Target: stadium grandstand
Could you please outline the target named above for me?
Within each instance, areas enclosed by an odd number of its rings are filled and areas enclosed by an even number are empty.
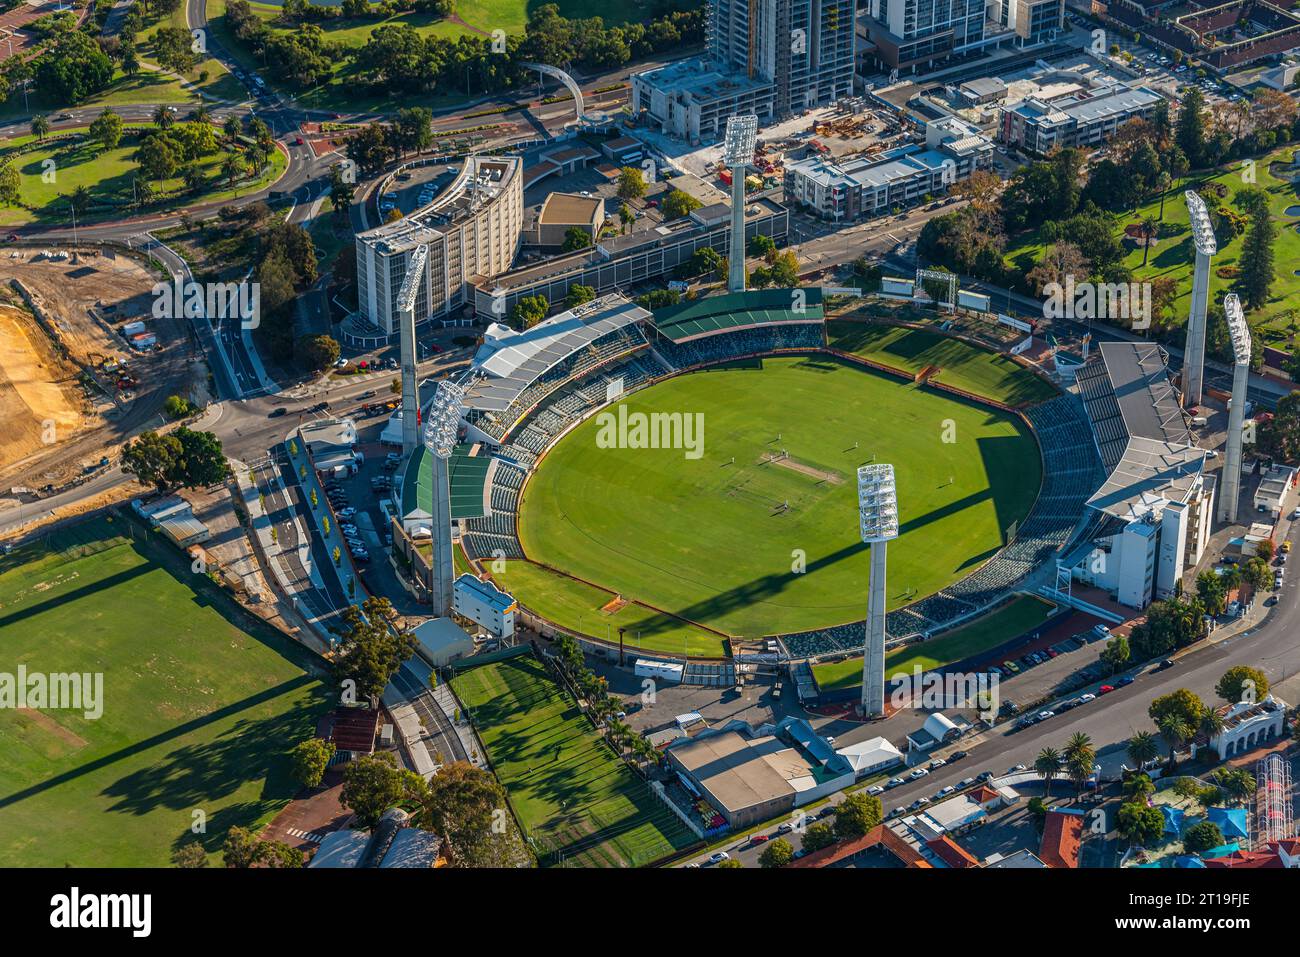
[[[821,289],[767,290],[703,298],[651,314],[615,293],[561,313],[522,333],[492,325],[471,365],[464,373],[466,442],[479,445],[496,465],[484,474],[483,515],[464,514],[459,524],[466,552],[473,559],[525,558],[516,528],[520,493],[533,466],[564,434],[603,407],[640,388],[693,368],[780,353],[814,353],[827,348]],[[1077,395],[1065,393],[1020,411],[1036,435],[1043,460],[1043,483],[1038,499],[1001,550],[966,578],[889,614],[886,627],[893,641],[944,630],[1000,603],[1015,591],[1035,587],[1034,575],[1096,531],[1098,519],[1088,505],[1111,472],[1100,453],[1089,408]],[[861,650],[862,622],[778,636],[783,656],[806,658]]]
[[[1195,445],[1167,368],[1167,354],[1157,344],[1141,342],[1105,342],[1075,376],[1091,427],[1093,439],[1105,476],[1085,503],[1091,511],[1088,536],[1061,561],[1060,587],[1070,588],[1073,580],[1105,590],[1120,604],[1143,608],[1153,599],[1171,596],[1185,568],[1197,564],[1210,539],[1216,482],[1205,470],[1206,452]]]

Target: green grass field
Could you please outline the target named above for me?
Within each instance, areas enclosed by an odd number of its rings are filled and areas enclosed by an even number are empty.
[[[1011,406],[1036,403],[1052,398],[1056,393],[1052,386],[1008,357],[982,349],[940,333],[898,326],[832,320],[827,322],[828,343],[834,349],[866,358],[914,376],[929,366],[938,366],[940,370],[932,380]]]
[[[634,867],[645,865],[693,844],[695,837],[651,792],[646,784],[621,762],[597,734],[573,700],[553,681],[538,661],[525,655],[457,672],[451,682],[454,693],[470,712],[497,776],[543,866]]]
[[[938,638],[904,647],[886,656],[886,678],[900,672],[910,673],[917,664],[925,672],[958,661],[999,645],[1042,624],[1054,606],[1044,600],[1027,596],[1019,596],[1003,607],[991,613]],[[858,657],[836,662],[814,665],[813,671],[819,685],[825,691],[860,686],[862,678],[862,658]]]
[[[528,561],[507,561],[505,573],[495,575],[500,586],[514,595],[525,594],[529,596],[525,604],[531,610],[547,619],[589,636],[616,642],[619,628],[625,629],[625,641],[628,645],[654,651],[700,657],[721,657],[725,656],[724,639],[717,634],[633,603],[628,604],[613,612],[601,611],[614,597],[611,593],[565,576]]]
[[[0,208],[0,223],[9,225],[33,222],[52,223],[71,222],[67,197],[79,186],[87,186],[93,200],[123,202],[131,198],[133,180],[137,167],[133,157],[139,144],[132,135],[112,150],[103,150],[86,139],[78,141],[52,140],[45,147],[16,155],[14,161],[21,178],[20,195],[23,202],[35,207],[35,212],[22,208]],[[283,153],[277,149],[271,153],[266,170],[258,178],[237,180],[233,189],[221,175],[222,151],[203,157],[196,164],[206,179],[206,187],[200,193],[178,195],[162,207],[190,206],[234,197],[269,186],[285,172],[287,162]],[[106,208],[93,206],[87,215],[77,217],[80,223],[135,215],[136,211],[124,206]],[[177,177],[169,180],[155,181],[154,186],[160,193],[181,189],[184,181]],[[45,182],[46,160],[54,160],[54,181]],[[5,160],[8,151],[0,150],[0,163]]]
[[[198,839],[214,854],[232,825],[260,829],[297,791],[288,774],[287,751],[314,731],[316,718],[327,705],[320,682],[305,671],[309,657],[277,632],[250,619],[205,577],[192,574],[187,557],[157,539],[136,543],[116,536],[121,519],[81,524],[0,558],[0,669],[11,674],[22,664],[31,672],[103,672],[104,705],[98,720],[70,710],[0,710],[0,866],[167,866],[174,844]],[[206,820],[206,834],[191,835],[190,825],[200,811]]]
[[[1300,329],[1300,277],[1294,271],[1300,267],[1300,216],[1285,211],[1300,203],[1300,192],[1292,183],[1274,174],[1273,164],[1289,163],[1295,148],[1287,146],[1255,162],[1255,185],[1268,192],[1277,235],[1274,245],[1275,280],[1270,302],[1247,317],[1267,344],[1289,349],[1294,347],[1294,336]],[[1135,282],[1170,276],[1178,280],[1178,297],[1173,307],[1174,326],[1183,325],[1189,312],[1195,251],[1183,191],[1209,178],[1229,190],[1224,198],[1206,202],[1212,208],[1221,205],[1237,210],[1232,201],[1238,191],[1246,187],[1240,163],[1233,163],[1211,177],[1192,178],[1172,189],[1165,200],[1163,227],[1144,267],[1142,249],[1131,248],[1123,261],[1133,272]],[[1210,278],[1210,300],[1218,304],[1231,289],[1235,280],[1215,275],[1220,266],[1239,266],[1244,235],[1221,247],[1213,260]],[[1018,269],[1030,269],[1043,253],[1044,244],[1035,231],[1019,237],[1008,248],[1004,258]],[[1159,195],[1136,211],[1118,215],[1120,236],[1125,225],[1140,223],[1148,217],[1159,221],[1160,201]]]
[[[573,431],[545,459],[524,491],[519,528],[526,555],[675,616],[745,638],[856,621],[864,614],[869,549],[858,540],[856,467],[874,461],[894,464],[900,487],[901,537],[890,547],[890,607],[919,599],[970,573],[1001,547],[1005,528],[1026,515],[1040,487],[1041,467],[1035,440],[1019,419],[829,358],[777,358],[682,376],[643,390],[621,403],[631,412],[703,413],[703,455],[690,460],[681,449],[602,448],[597,444],[598,416]],[[525,607],[542,607],[549,599],[524,583],[513,591]],[[775,464],[766,458],[784,448],[790,458]],[[643,628],[642,645],[656,637]]]

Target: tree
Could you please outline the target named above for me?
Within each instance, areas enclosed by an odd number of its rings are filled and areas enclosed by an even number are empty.
[[[1122,790],[1126,800],[1131,802],[1144,801],[1155,792],[1155,787],[1149,775],[1145,773],[1138,773],[1130,776],[1123,783]]]
[[[574,284],[570,289],[566,300],[566,304],[570,309],[593,300],[596,296],[596,290],[592,287],[580,284]]]
[[[393,129],[396,146],[404,152],[421,152],[427,149],[433,142],[431,111],[425,107],[407,107],[399,110]]]
[[[141,64],[136,50],[134,45],[125,45],[122,49],[121,68],[124,74],[129,77],[134,77],[141,71]]]
[[[17,169],[9,163],[4,163],[0,168],[0,205],[13,206],[19,203],[21,195],[21,177]]]
[[[589,231],[583,228],[574,226],[567,229],[561,248],[563,252],[570,252],[588,248],[593,245],[593,240]]]
[[[299,742],[290,753],[294,778],[305,787],[313,788],[319,785],[336,749],[334,743],[313,737]]]
[[[785,838],[778,838],[769,842],[761,854],[759,860],[760,867],[767,869],[774,869],[782,867],[789,863],[793,858],[793,847]]]
[[[1182,98],[1175,129],[1176,144],[1185,156],[1193,169],[1200,168],[1204,160],[1205,148],[1205,138],[1204,97],[1199,89],[1193,86],[1185,91]]]
[[[124,446],[121,461],[122,471],[135,475],[142,484],[151,484],[160,490],[167,488],[172,481],[183,455],[181,444],[176,435],[162,435],[151,430],[143,433],[137,438]]]
[[[1148,714],[1152,721],[1157,723],[1167,715],[1174,715],[1193,727],[1197,725],[1206,707],[1199,697],[1188,689],[1179,689],[1168,694],[1154,699],[1148,709]]]
[[[411,783],[410,778],[419,776],[399,768],[393,755],[389,751],[360,756],[348,764],[344,772],[340,803],[355,812],[359,824],[365,828],[373,827],[385,811],[401,802],[404,798]]]
[[[1234,704],[1245,701],[1261,701],[1269,692],[1270,685],[1267,677],[1261,669],[1245,665],[1236,665],[1226,671],[1215,686],[1215,692],[1221,699],[1230,704]]]
[[[1213,822],[1206,820],[1193,825],[1183,833],[1182,843],[1185,851],[1195,854],[1202,854],[1216,847],[1223,845],[1224,837],[1219,827]]]
[[[178,846],[172,853],[171,860],[174,867],[184,869],[199,869],[208,867],[207,855],[201,844],[197,841],[190,841]]]
[[[354,605],[348,607],[343,614],[346,629],[340,639],[336,671],[340,681],[353,680],[359,693],[369,698],[377,698],[403,663],[415,652],[415,641],[408,631],[390,626],[395,616],[388,599],[371,596],[360,610]]]
[[[640,169],[634,167],[626,166],[619,171],[617,195],[623,199],[634,199],[641,198],[646,193],[646,185]]]
[[[1049,808],[1045,800],[1041,797],[1035,796],[1028,801],[1027,809],[1028,813],[1033,817],[1037,829],[1041,833],[1045,826],[1047,813]]]
[[[192,405],[188,400],[178,395],[170,395],[164,402],[163,409],[168,418],[174,420],[184,418],[192,412]]]
[[[665,220],[671,220],[683,217],[702,206],[701,202],[689,194],[677,188],[671,188],[661,201],[661,211]]]
[[[803,850],[811,852],[828,847],[836,843],[835,833],[832,825],[826,822],[817,822],[806,827],[802,845]]]
[[[1249,310],[1261,308],[1268,301],[1274,279],[1274,256],[1273,247],[1276,231],[1267,205],[1261,204],[1250,212],[1250,225],[1247,231],[1239,261],[1241,270],[1239,282],[1243,304]]]
[[[1044,747],[1034,761],[1034,770],[1043,778],[1045,794],[1050,794],[1051,781],[1060,774],[1061,758],[1060,752],[1050,747]]]
[[[718,251],[706,245],[695,251],[687,262],[684,273],[689,276],[696,276],[711,272],[716,274],[723,266],[725,260]]]
[[[1066,762],[1067,773],[1080,795],[1096,764],[1096,751],[1088,735],[1080,731],[1071,736],[1062,752]]]
[[[719,869],[732,869],[743,868],[743,864],[737,859],[733,858],[729,858],[722,861],[718,866]]]
[[[35,62],[35,77],[38,87],[57,102],[77,104],[108,87],[112,80],[114,70],[112,62],[95,41],[78,29],[60,35],[51,43],[46,46]]]
[[[171,477],[176,484],[186,488],[193,488],[211,486],[223,481],[229,476],[230,470],[219,438],[211,431],[194,431],[182,426],[173,433],[180,445],[180,458]]]
[[[1116,828],[1119,834],[1129,841],[1131,845],[1142,846],[1150,846],[1161,840],[1164,830],[1164,820],[1160,811],[1143,803],[1134,803],[1121,804],[1116,816]]]
[[[1139,731],[1129,739],[1126,749],[1127,755],[1135,764],[1140,770],[1145,764],[1158,756],[1159,750],[1155,735],[1147,731]]]
[[[90,136],[99,141],[105,150],[114,149],[119,143],[122,137],[124,124],[122,118],[111,109],[105,108],[90,126],[89,131]]]
[[[834,830],[837,838],[843,840],[861,837],[883,821],[883,809],[879,797],[860,792],[848,795],[840,804],[834,821]]]
[[[295,353],[308,369],[319,372],[328,369],[334,365],[340,357],[341,351],[339,343],[332,337],[328,335],[317,335],[315,336],[305,336],[300,339]]]
[[[50,123],[48,119],[45,115],[38,114],[32,117],[30,124],[30,131],[32,135],[36,137],[39,142],[43,141],[50,131]]]
[[[261,854],[258,840],[252,832],[244,828],[238,827],[232,827],[227,833],[226,839],[223,845],[223,863],[226,868],[249,868],[258,862]]]
[[[1190,739],[1193,735],[1195,726],[1190,724],[1175,714],[1167,714],[1157,721],[1157,729],[1161,737],[1169,747],[1169,765],[1174,766],[1176,750]]]
[[[183,157],[183,153],[175,139],[164,133],[153,133],[145,136],[135,154],[134,158],[144,176],[151,180],[164,180],[173,177]]]
[[[510,323],[513,328],[522,331],[530,328],[545,318],[550,305],[544,296],[539,295],[521,297],[512,308],[510,315]]]
[[[194,67],[194,55],[192,49],[192,38],[188,28],[165,26],[155,32],[153,43],[154,57],[163,68],[179,74],[186,74]]]
[[[388,211],[384,219],[385,224],[388,224],[396,222],[402,219],[404,215],[403,211],[398,207],[394,207]]]
[[[1110,668],[1110,673],[1114,674],[1121,670],[1126,665],[1130,658],[1130,651],[1127,638],[1121,636],[1109,639],[1100,656],[1102,661]]]
[[[420,804],[423,822],[442,836],[450,847],[452,861],[456,867],[477,868],[527,866],[530,858],[510,812],[506,793],[491,773],[466,762],[453,762],[443,766],[427,783],[417,775],[410,775],[410,795]]]
[[[1226,607],[1228,589],[1221,575],[1212,570],[1206,570],[1199,574],[1196,579],[1197,595],[1209,615],[1221,615]]]
[[[774,240],[769,236],[756,233],[749,242],[747,251],[749,256],[765,258],[769,263],[775,255],[777,247]]]
[[[1256,793],[1258,785],[1255,776],[1245,768],[1219,767],[1210,776],[1210,780],[1235,804],[1243,803],[1253,797]]]
[[[340,163],[335,163],[329,168],[330,194],[335,212],[340,215],[346,214],[352,204],[355,192],[355,184],[346,173],[344,165]]]
[[[92,199],[92,195],[88,186],[84,184],[78,184],[69,197],[69,202],[75,214],[84,214],[89,207]]]

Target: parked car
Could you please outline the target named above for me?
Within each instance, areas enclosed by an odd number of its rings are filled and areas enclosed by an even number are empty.
[[[287,414],[287,408],[283,407],[278,407],[271,410],[268,414],[268,418],[278,418]]]
[[[867,794],[874,796],[884,793],[885,789],[884,787],[877,785],[873,785],[867,789]]]
[[[938,791],[934,796],[934,800],[940,800],[955,792],[956,788],[952,785],[948,785]]]
[[[730,859],[730,855],[724,851],[720,851],[712,854],[709,858],[709,863],[713,864],[717,864]]]
[[[899,806],[890,811],[888,817],[895,817],[900,816],[906,813],[907,809],[903,806]]]
[[[765,843],[769,841],[769,836],[765,834],[754,834],[750,839],[750,845],[757,845]]]
[[[945,759],[941,758],[937,758],[929,763],[928,768],[932,771],[944,766],[947,763]]]
[[[1059,652],[1053,648],[1048,648],[1045,653],[1050,658],[1054,658],[1058,656]]]
[[[1055,712],[1048,710],[1038,712],[1037,717],[1037,721],[1045,721],[1055,716]]]
[[[836,814],[838,809],[833,805],[827,805],[820,810],[816,816],[816,819],[820,820]]]
[[[957,787],[959,789],[964,789],[973,785],[976,780],[974,777],[967,777],[958,782]]]
[[[1108,684],[1106,685],[1102,685],[1099,689],[1098,694],[1103,695],[1107,694],[1115,690],[1114,686]]]
[[[791,824],[786,823],[779,826],[775,832],[779,835],[783,835],[791,832],[793,828]]]
[[[1015,773],[1019,773],[1027,770],[1026,765],[1022,764],[1017,764],[1008,769],[1009,774]]]
[[[985,770],[975,777],[978,782],[986,782],[994,777],[994,773],[990,770]]]
[[[377,394],[375,390],[367,390],[359,395],[357,398],[359,400],[365,400],[369,399],[374,398]]]
[[[900,777],[896,777],[889,779],[885,786],[886,790],[894,788],[903,784],[904,783],[904,779]]]
[[[355,516],[356,512],[355,507],[348,506],[338,511],[339,518],[351,518]]]
[[[1129,675],[1125,675],[1116,682],[1117,686],[1123,687],[1132,684],[1135,680],[1133,676]]]
[[[914,780],[919,779],[929,774],[928,770],[924,768],[915,768],[908,777]]]
[[[968,756],[968,752],[964,750],[959,750],[952,753],[947,759],[949,763],[961,760]]]
[[[931,803],[929,798],[925,797],[919,798],[910,805],[910,809],[915,810]]]
[[[1085,704],[1092,701],[1096,699],[1096,695],[1089,693],[1085,693],[1079,697],[1080,704]]]

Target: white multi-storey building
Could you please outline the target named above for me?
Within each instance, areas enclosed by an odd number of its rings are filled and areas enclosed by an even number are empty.
[[[467,157],[457,177],[432,203],[397,221],[356,235],[358,299],[360,313],[389,336],[399,331],[398,294],[414,249],[424,244],[430,249],[423,283],[419,284],[415,304],[415,322],[450,318],[454,310],[472,302],[471,280],[497,276],[510,269],[519,246],[524,213],[522,160],[517,157]]]

